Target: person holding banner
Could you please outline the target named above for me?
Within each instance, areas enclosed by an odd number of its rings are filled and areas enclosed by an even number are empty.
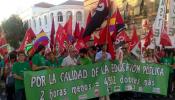
[[[80,56],[79,60],[78,60],[80,65],[83,65],[92,64],[92,61],[88,55],[88,50],[85,48],[83,48],[79,50],[79,56]]]
[[[161,64],[172,66],[173,66],[173,61],[172,56],[171,58],[169,53],[171,53],[167,51],[169,50],[165,50],[165,56],[160,59]],[[172,83],[173,77],[172,73],[170,73],[169,78],[168,85],[169,83],[168,87],[168,91],[167,92],[169,97],[172,97],[171,92],[172,94]]]
[[[60,66],[57,59],[56,58],[53,52],[49,52],[48,54],[49,58],[47,62],[46,61],[46,65],[52,68],[58,68]]]
[[[102,45],[101,50],[102,51],[97,52],[97,53],[95,57],[95,62],[99,63],[98,62],[106,61],[110,61],[112,59],[110,53],[108,53],[106,49],[107,49],[106,45]],[[109,96],[103,96],[105,97],[100,97],[99,100],[110,100]],[[99,98],[95,98],[95,100],[97,99]]]
[[[29,63],[25,61],[26,57],[25,58],[25,53],[23,51],[19,51],[21,52],[18,52],[18,62],[14,63],[13,68],[12,66],[12,71],[15,81],[15,96],[16,100],[26,100],[25,95],[24,82],[24,78],[23,80],[24,76],[24,71],[29,71],[31,70],[30,65]]]
[[[32,70],[35,71],[39,70],[48,69],[48,66],[46,66],[46,60],[44,56],[45,51],[45,47],[43,45],[39,45],[36,52],[35,53],[35,54],[32,59]]]
[[[76,52],[77,52],[73,46],[70,46],[70,48],[68,48],[68,56],[64,58],[61,65],[62,67],[73,66],[77,65]]]

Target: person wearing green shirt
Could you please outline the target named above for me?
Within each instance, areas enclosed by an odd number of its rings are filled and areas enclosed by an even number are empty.
[[[160,59],[160,63],[166,65],[170,66],[171,68],[173,65],[173,59],[169,54],[168,56],[168,51],[166,51],[165,54],[165,56]],[[172,88],[173,74],[173,70],[170,70],[169,78],[168,83],[168,90],[167,91],[168,97],[170,97],[172,92]]]
[[[48,68],[46,65],[46,60],[44,56],[45,51],[45,47],[43,45],[39,45],[37,50],[35,54],[32,58],[32,70],[34,71],[46,69]]]
[[[165,56],[160,59],[161,64],[170,65],[174,64],[173,63],[173,58],[169,56],[168,57],[168,53],[166,51]]]
[[[58,61],[55,56],[53,52],[49,52],[51,53],[48,53],[49,59],[46,64],[48,66],[52,68],[57,68],[62,65],[58,63]]]
[[[25,53],[23,51],[19,51],[21,52],[18,52],[18,62],[14,63],[13,67],[12,68],[13,78],[14,76],[15,82],[15,90],[16,100],[26,100],[25,96],[24,81],[24,72],[26,71],[30,71],[31,69],[29,63],[25,61]]]
[[[88,50],[86,48],[82,48],[81,50],[80,48],[79,55],[80,53],[79,64],[82,65],[92,64],[92,60],[91,60],[89,56],[88,58]]]

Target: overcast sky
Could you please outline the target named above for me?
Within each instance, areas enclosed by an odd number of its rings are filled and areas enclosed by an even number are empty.
[[[66,0],[0,0],[0,22],[1,24],[2,20],[6,19],[12,14],[18,13],[16,12],[18,11],[22,11],[24,9],[28,8],[37,3],[42,2],[46,2],[57,5],[58,4],[62,3],[63,2],[68,1]],[[80,1],[84,1],[82,0],[77,0]]]

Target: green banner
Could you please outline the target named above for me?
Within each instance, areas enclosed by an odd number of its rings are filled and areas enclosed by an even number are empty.
[[[27,100],[83,100],[91,98],[103,96],[108,95],[115,92],[132,91],[157,94],[166,95],[167,95],[168,80],[169,78],[170,68],[169,66],[154,64],[149,64],[145,63],[145,64],[138,62],[125,62],[122,64],[118,64],[117,60],[116,62],[110,63],[111,62],[99,63],[90,65],[82,66],[68,67],[63,69],[59,68],[58,69],[38,71],[34,72],[30,71],[29,72],[25,72],[24,78],[25,88]]]

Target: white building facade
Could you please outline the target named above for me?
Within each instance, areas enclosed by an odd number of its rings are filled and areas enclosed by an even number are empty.
[[[79,1],[69,0],[65,2],[59,5],[53,5],[45,3],[43,3],[37,4],[20,14],[20,18],[21,17],[23,21],[28,23],[29,27],[31,27],[35,33],[36,34],[37,34],[42,30],[47,33],[48,36],[50,36],[51,29],[52,23],[52,18],[54,18],[55,30],[56,32],[60,23],[63,27],[67,21],[68,20],[70,16],[72,16],[73,30],[74,30],[76,22],[81,23],[79,24],[83,27],[85,23],[84,22],[85,19],[84,15],[84,11],[83,2]]]

